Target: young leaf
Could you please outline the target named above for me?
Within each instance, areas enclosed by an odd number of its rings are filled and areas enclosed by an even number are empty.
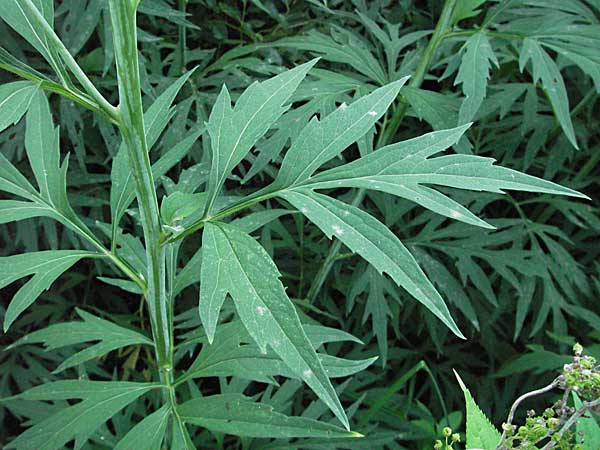
[[[113,450],[156,450],[160,449],[171,414],[171,410],[169,405],[165,404],[158,410],[147,416],[128,432],[117,444]]]
[[[533,80],[536,84],[540,78],[545,91],[549,99],[555,114],[564,132],[568,139],[575,148],[578,148],[575,134],[570,114],[568,96],[565,85],[558,66],[535,39],[526,38],[523,42],[519,60],[520,71],[522,71],[530,59],[533,67]]]
[[[85,380],[65,380],[45,384],[26,391],[18,396],[23,400],[55,400],[82,399],[84,400],[61,410],[24,432],[6,446],[7,449],[26,450],[56,450],[65,448],[66,443],[76,438],[80,442],[85,442],[94,432],[100,426],[116,413],[145,393],[161,386],[156,384],[146,383],[89,381]]]
[[[419,137],[384,147],[357,160],[323,172],[305,182],[303,186],[313,189],[348,187],[356,187],[381,191],[405,198],[439,214],[474,225],[490,228],[491,226],[474,215],[464,207],[445,195],[424,185],[429,184],[463,189],[501,193],[506,189],[564,195],[575,197],[586,198],[583,194],[548,181],[505,168],[493,165],[494,159],[470,155],[446,155],[435,158],[430,157],[457,142],[469,125],[465,125],[452,129],[433,132]]]
[[[255,82],[243,92],[232,109],[228,89],[224,85],[209,116],[208,129],[211,138],[212,156],[212,163],[208,186],[208,201],[206,214],[210,212],[216,198],[220,191],[223,184],[233,169],[246,155],[255,144],[287,109],[285,104],[317,60],[313,60],[309,62],[262,82]]]
[[[250,236],[230,225],[220,223],[216,224],[208,222],[205,227],[203,238],[203,263],[201,269],[200,316],[210,342],[213,339],[219,312],[227,294],[231,295],[241,319],[249,333],[262,351],[266,351],[267,343],[300,379],[304,381],[327,405],[347,428],[348,423],[345,413],[318,357],[303,329],[294,306],[289,299],[279,278],[280,275],[277,268],[265,250]]]
[[[135,189],[133,177],[130,167],[127,151],[123,143],[119,148],[118,152],[113,161],[111,173],[111,181],[112,185],[110,194],[111,214],[115,233],[119,222],[126,210],[135,198]],[[173,116],[174,110],[171,105],[181,88],[189,78],[194,71],[190,71],[179,78],[166,89],[153,103],[144,114],[144,121],[148,148],[151,149]],[[154,164],[153,171],[154,180],[163,175],[182,158],[199,136],[200,132],[191,134],[161,159],[169,157],[170,161],[174,160],[173,155],[182,156],[171,165],[164,165],[164,170],[158,170],[158,161]]]
[[[36,91],[38,90],[40,84],[29,81],[18,81],[16,82],[4,84],[0,86],[0,133],[12,124],[16,124],[26,112]]]
[[[5,314],[3,326],[5,333],[18,315],[34,302],[43,291],[49,288],[54,281],[80,259],[87,257],[97,257],[97,254],[83,251],[69,250],[53,250],[9,256],[0,258],[0,289],[23,277],[34,274],[34,276],[17,291],[7,309]]]
[[[275,182],[277,188],[292,186],[306,180],[324,163],[333,158],[364,135],[385,113],[387,109],[397,96],[400,89],[407,79],[407,77],[378,89],[348,106],[344,104],[320,121],[315,117],[304,127],[300,134],[294,141],[285,156],[282,165]]]
[[[498,62],[485,32],[481,31],[472,35],[466,42],[466,47],[456,79],[455,84],[462,84],[462,89],[465,96],[466,97],[461,106],[459,113],[459,124],[463,124],[469,122],[474,118],[486,95],[486,87],[490,75],[491,61],[498,67]]]
[[[78,352],[64,360],[54,372],[56,373],[107,353],[121,347],[138,344],[153,345],[152,341],[143,335],[95,316],[77,308],[77,312],[84,322],[72,322],[55,324],[43,329],[26,335],[13,344],[11,348],[25,344],[42,343],[50,350],[91,341],[100,341],[99,343]]]
[[[291,417],[274,411],[273,407],[267,404],[253,402],[250,398],[238,394],[225,394],[199,398],[190,400],[177,407],[178,415],[186,422],[206,428],[212,431],[248,437],[279,438],[306,437],[326,437],[330,438],[351,437],[359,437],[357,433],[347,431],[339,427],[326,423],[303,417]]]
[[[296,189],[292,191],[285,191],[279,195],[288,201],[325,233],[331,239],[333,235],[353,251],[359,254],[381,273],[387,272],[396,283],[424,305],[458,336],[464,338],[450,314],[444,301],[418,265],[414,258],[395,235],[387,227],[372,216],[356,207],[306,189]]]
[[[483,413],[475,402],[469,391],[455,370],[455,375],[465,396],[466,408],[466,444],[467,448],[478,449],[495,449],[500,441],[501,435],[490,422],[488,418]]]

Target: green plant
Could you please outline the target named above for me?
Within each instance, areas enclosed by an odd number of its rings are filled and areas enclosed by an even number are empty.
[[[9,0],[0,5],[2,45],[0,67],[26,81],[10,79],[0,87],[0,127],[2,139],[0,219],[6,244],[0,264],[0,286],[8,293],[3,327],[22,338],[8,348],[2,404],[31,427],[8,445],[17,448],[61,448],[74,439],[76,447],[124,448],[307,447],[397,446],[398,436],[425,446],[440,426],[458,427],[457,396],[447,375],[458,360],[480,375],[483,370],[518,377],[515,366],[529,367],[524,360],[511,361],[527,333],[534,338],[538,353],[546,330],[563,347],[568,333],[582,335],[599,324],[590,300],[600,288],[596,257],[597,206],[572,200],[592,195],[597,156],[594,110],[598,82],[597,6],[580,1],[436,2],[433,15],[418,2],[391,3],[245,2],[179,1],[176,6],[158,0],[64,1],[55,9],[52,0]],[[487,380],[488,403],[501,408],[514,394]],[[503,190],[537,192],[543,196],[501,195]],[[330,381],[366,370],[370,371],[337,385]],[[40,352],[36,342],[56,351],[53,356]],[[70,167],[60,149],[74,151]],[[359,433],[369,434],[367,445],[354,439]],[[51,110],[62,127],[60,137]],[[570,111],[569,98],[579,101]]]
[[[468,449],[523,450],[548,450],[552,449],[571,450],[594,450],[600,441],[600,427],[595,419],[585,415],[594,412],[600,412],[600,396],[597,391],[600,387],[600,368],[593,357],[583,354],[583,347],[576,343],[573,349],[575,355],[571,364],[565,364],[561,375],[546,387],[521,395],[512,405],[507,421],[502,424],[502,435],[498,432],[479,408],[460,378],[456,375],[465,395],[467,415],[466,445]],[[533,410],[529,410],[524,424],[517,427],[513,422],[517,408],[526,400],[549,392],[557,388],[564,390],[562,397],[538,416]],[[437,440],[434,449],[451,449],[453,444],[460,442],[460,435],[452,433],[451,428],[444,428],[445,444]],[[571,394],[573,398],[573,406],[568,405]]]

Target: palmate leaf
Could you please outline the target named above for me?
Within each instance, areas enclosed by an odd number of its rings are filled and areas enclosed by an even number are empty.
[[[11,348],[25,344],[42,343],[50,350],[91,341],[101,341],[96,344],[76,353],[64,360],[54,372],[59,372],[94,358],[99,357],[115,349],[131,345],[142,344],[153,346],[153,342],[148,338],[138,332],[119,326],[77,308],[77,312],[84,321],[54,324],[46,328],[26,335],[11,345]]]
[[[458,336],[464,338],[450,314],[444,301],[420,268],[414,258],[390,229],[369,214],[358,208],[310,190],[299,188],[281,193],[281,197],[288,201],[317,226],[330,238],[334,236],[350,249],[363,257],[381,273],[387,272],[396,283],[424,305]]]
[[[293,141],[283,160],[281,168],[273,187],[279,189],[299,184],[307,179],[322,165],[339,154],[368,132],[384,114],[397,96],[400,89],[408,78],[404,78],[380,88],[349,105],[342,104],[338,109],[320,121],[316,117],[305,126],[298,137]]]
[[[169,420],[171,416],[171,410],[169,405],[165,404],[158,410],[147,416],[130,430],[117,444],[113,450],[161,450],[161,446]]]
[[[233,226],[220,223],[206,223],[202,241],[203,255],[199,309],[202,322],[210,342],[212,342],[220,310],[227,294],[232,297],[239,315],[247,330],[263,352],[269,345],[273,350],[297,376],[305,382],[327,405],[344,425],[348,428],[348,420],[323,366],[304,331],[294,306],[288,297],[280,280],[277,268],[265,250],[251,237]]]
[[[88,257],[97,257],[98,254],[84,251],[70,250],[53,250],[9,256],[0,258],[0,289],[23,277],[30,275],[35,275],[17,291],[7,309],[5,314],[3,328],[5,332],[21,313],[38,298],[40,294],[51,286],[54,281],[80,259]]]
[[[245,157],[248,152],[286,110],[285,104],[317,60],[313,60],[265,81],[254,83],[244,91],[232,109],[230,96],[227,89],[224,85],[209,116],[208,129],[211,138],[212,156],[212,163],[208,186],[208,200],[206,213],[210,213],[215,200],[227,178],[235,166]]]
[[[178,414],[185,422],[204,427],[212,431],[248,437],[279,438],[306,437],[323,437],[336,438],[361,436],[357,433],[351,432],[330,424],[303,417],[291,417],[277,412],[268,404],[254,402],[249,398],[239,394],[223,394],[190,400],[177,407]]]
[[[18,81],[16,82],[4,84],[0,86],[0,132],[9,126],[18,122],[26,112],[36,91],[39,87],[39,84],[31,81]]]
[[[349,187],[356,187],[376,190],[403,197],[439,214],[474,225],[488,227],[490,226],[449,197],[424,185],[429,184],[478,191],[484,191],[500,193],[505,189],[545,193],[583,198],[588,197],[571,189],[513,170],[493,165],[494,159],[469,155],[446,155],[435,158],[429,158],[457,142],[469,125],[452,129],[433,132],[413,139],[389,145],[350,163],[323,172],[306,181],[302,186],[314,189]]]
[[[493,51],[485,32],[481,31],[469,37],[465,45],[466,49],[462,57],[461,64],[456,79],[455,84],[462,84],[462,89],[465,96],[466,97],[461,106],[459,113],[459,124],[463,124],[471,121],[477,112],[486,95],[486,87],[490,74],[491,62],[498,66],[498,62]]]
[[[79,380],[65,380],[45,384],[26,391],[18,396],[21,400],[59,400],[82,399],[82,401],[59,411],[26,431],[6,446],[7,449],[26,450],[56,450],[65,448],[65,444],[72,440],[76,439],[80,446],[106,421],[116,413],[148,391],[162,386],[150,383],[116,382],[110,382]]]

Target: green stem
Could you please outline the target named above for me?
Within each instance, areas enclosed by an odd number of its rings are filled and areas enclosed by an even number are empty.
[[[242,201],[213,215],[205,217],[195,222],[183,231],[180,233],[173,236],[169,236],[161,242],[161,245],[171,244],[203,228],[206,222],[219,220],[234,214],[244,209],[252,206],[260,202],[275,197],[283,191],[279,190],[272,191],[267,189],[263,189],[248,197]]]
[[[145,134],[139,72],[136,25],[136,2],[121,0],[110,0],[109,4],[112,23],[120,98],[119,113],[120,130],[127,149],[132,172],[134,178],[146,249],[147,277],[147,299],[156,351],[157,362],[162,376],[172,370],[172,358],[173,348],[170,332],[166,284],[165,249],[160,247],[161,225],[158,204]]]
[[[178,25],[178,46],[177,48],[175,65],[177,73],[184,73],[186,64],[186,52],[187,44],[186,25],[182,23],[183,24]],[[179,0],[178,5],[181,12],[185,13],[186,11],[187,0]]]
[[[361,418],[358,426],[359,428],[363,427],[385,406],[392,396],[396,394],[402,387],[420,371],[425,371],[432,381],[434,390],[442,408],[444,416],[448,421],[448,414],[446,405],[442,394],[438,384],[433,374],[425,361],[421,360],[414,366],[406,372],[384,391],[382,395],[370,405],[369,409]]]
[[[73,101],[113,123],[117,126],[117,120],[109,115],[102,109],[90,98],[84,93],[78,90],[71,89],[53,81],[47,79],[40,74],[35,73],[26,66],[19,67],[16,63],[20,62],[13,58],[10,54],[0,47],[0,69],[3,69],[22,78],[39,83],[39,87],[46,91],[55,93],[65,97]],[[10,64],[8,61],[8,56],[12,60]]]
[[[526,39],[527,35],[519,33],[507,33],[497,32],[486,30],[485,33],[489,37],[505,39],[511,40],[516,39]],[[444,38],[461,37],[468,37],[481,32],[481,29],[475,29],[471,30],[463,30],[459,31],[449,32],[444,35]]]
[[[45,36],[56,49],[63,60],[76,78],[88,94],[97,102],[99,107],[111,118],[116,118],[117,114],[116,108],[109,103],[101,94],[83,71],[60,39],[31,0],[25,0],[22,4],[32,16],[35,20]]]
[[[443,7],[440,18],[437,23],[432,36],[408,84],[410,87],[419,88],[422,84],[432,59],[437,49],[445,37],[448,29],[451,25],[451,21],[453,13],[457,0],[446,0]],[[400,99],[400,103],[391,120],[385,138],[385,144],[390,143],[396,134],[408,108],[408,104],[404,99]]]
[[[337,260],[337,256],[341,248],[342,243],[337,238],[330,247],[329,251],[323,263],[315,276],[307,293],[306,298],[308,302],[313,303],[327,278],[331,269]],[[357,206],[362,202],[366,195],[366,189],[359,189],[351,202],[352,206]]]

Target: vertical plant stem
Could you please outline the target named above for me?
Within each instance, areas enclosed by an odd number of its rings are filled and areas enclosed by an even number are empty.
[[[408,85],[412,87],[419,88],[422,84],[426,75],[432,59],[437,49],[443,40],[451,24],[452,15],[458,0],[446,0],[443,7],[440,17],[437,23],[432,36],[416,68],[414,73],[409,81]],[[383,141],[383,145],[389,144],[396,134],[408,108],[408,104],[405,100],[401,98],[400,103],[391,120]]]
[[[181,74],[185,72],[186,60],[187,37],[185,24],[179,24],[178,27],[178,45],[176,54],[176,58],[175,64],[177,73]],[[178,5],[181,12],[185,13],[186,11],[187,0],[178,0]]]
[[[36,20],[36,25],[40,27],[44,35],[54,47],[65,63],[91,98],[97,102],[99,108],[107,114],[110,118],[115,118],[116,114],[116,108],[111,105],[101,94],[83,71],[60,39],[31,0],[26,0],[21,4],[26,10]]]
[[[433,34],[419,62],[414,74],[409,81],[409,86],[417,88],[421,86],[435,52],[444,38],[451,23],[452,16],[457,0],[445,0],[441,15],[437,23]],[[312,284],[307,294],[306,299],[312,303],[318,294],[335,262],[342,243],[338,240],[335,240],[331,247]],[[389,123],[385,123],[386,126],[382,128],[380,137],[377,143],[377,149],[390,143],[396,134],[408,108],[408,104],[405,100],[401,99]],[[366,194],[365,189],[358,189],[351,203],[354,206],[360,206]]]
[[[146,249],[147,277],[147,300],[156,350],[156,357],[163,383],[170,385],[172,380],[172,360],[173,346],[171,342],[166,285],[165,249],[160,247],[161,225],[158,204],[145,135],[139,73],[136,26],[136,12],[137,2],[130,0],[109,0],[117,68],[120,102],[119,109],[120,129],[127,149],[132,172],[134,178]]]

